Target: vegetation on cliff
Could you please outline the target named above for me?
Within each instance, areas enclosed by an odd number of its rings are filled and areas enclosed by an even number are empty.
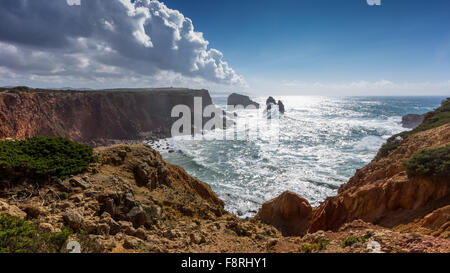
[[[2,214],[0,216],[0,253],[50,253],[61,252],[64,245],[68,239],[72,232],[67,227],[58,232],[46,232],[38,228],[34,223],[24,220],[19,217]]]
[[[11,173],[11,170],[29,172],[33,174],[47,178],[56,179],[60,178],[63,179],[71,175],[79,173],[88,169],[90,163],[95,161],[92,148],[69,140],[65,138],[43,137],[35,137],[21,141],[9,141],[11,140],[0,141],[0,169],[6,173]]]
[[[421,125],[410,131],[405,131],[395,135],[388,139],[386,143],[381,147],[378,153],[377,157],[384,157],[388,155],[392,151],[396,149],[405,139],[414,134],[435,128],[439,127],[445,124],[450,123],[450,98],[448,98],[442,102],[441,106],[433,111],[426,114],[424,120]]]
[[[415,155],[409,160],[404,162],[405,168],[406,166],[407,173],[410,178],[417,177],[425,176],[446,177],[450,177],[450,145],[436,149],[426,150],[420,152]]]

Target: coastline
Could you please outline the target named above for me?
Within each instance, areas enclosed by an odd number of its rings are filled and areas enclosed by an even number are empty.
[[[450,252],[448,213],[450,207],[448,178],[431,176],[416,178],[409,177],[403,164],[421,151],[445,147],[450,144],[450,123],[445,123],[430,129],[417,130],[399,143],[385,156],[376,158],[352,177],[349,182],[340,187],[337,195],[328,198],[319,206],[313,207],[303,198],[294,193],[287,192],[278,197],[263,204],[256,217],[246,220],[241,219],[225,210],[223,201],[218,198],[209,185],[190,175],[182,168],[165,162],[157,151],[142,143],[133,145],[123,144],[96,148],[94,152],[99,161],[90,165],[88,171],[57,182],[46,181],[37,188],[27,186],[34,178],[21,175],[19,184],[1,192],[1,212],[39,223],[39,227],[58,233],[66,226],[72,229],[74,238],[92,241],[97,247],[93,252],[304,252],[373,252],[368,247],[373,241],[381,245],[379,252]],[[449,100],[441,108],[427,115],[422,127],[426,128],[442,113],[446,113]],[[28,196],[25,192],[32,191],[26,199],[17,200],[12,196]]]

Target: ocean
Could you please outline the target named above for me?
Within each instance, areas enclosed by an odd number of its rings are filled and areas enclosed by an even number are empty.
[[[286,108],[286,112],[279,120],[279,141],[270,141],[265,138],[250,138],[246,140],[193,140],[188,138],[178,137],[162,140],[152,144],[162,155],[167,162],[181,166],[190,174],[209,184],[212,188],[225,203],[227,210],[243,218],[254,216],[264,202],[276,197],[286,190],[292,191],[307,199],[313,206],[317,206],[328,197],[336,194],[339,187],[349,179],[357,170],[370,162],[386,139],[395,134],[405,130],[400,124],[402,116],[410,113],[423,114],[439,106],[444,97],[331,97],[309,96],[282,96],[274,99],[282,100]],[[237,119],[244,119],[254,124],[266,118],[260,114],[264,109],[257,110],[237,110]],[[213,95],[213,103],[225,109],[227,97]],[[251,98],[265,107],[267,97]]]

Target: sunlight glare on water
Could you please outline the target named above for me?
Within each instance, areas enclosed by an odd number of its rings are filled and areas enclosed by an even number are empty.
[[[401,116],[410,113],[424,113],[438,106],[443,98],[435,97],[430,98],[414,97],[314,97],[292,96],[274,98],[282,100],[286,108],[286,113],[281,117],[279,130],[261,132],[268,134],[280,134],[280,142],[267,141],[268,138],[230,141],[218,140],[205,140],[193,141],[189,138],[178,137],[165,140],[153,144],[168,162],[184,167],[188,173],[211,185],[213,189],[226,204],[226,209],[242,217],[252,217],[263,203],[277,196],[286,190],[292,191],[309,200],[315,207],[327,197],[336,194],[339,186],[348,181],[355,171],[370,162],[387,138],[404,130],[400,124]],[[264,116],[256,113],[261,110],[239,110],[237,119],[241,119],[253,125],[264,121]],[[226,97],[213,97],[214,103],[225,109]],[[266,98],[254,98],[264,107]],[[224,132],[216,131],[208,134],[219,135]],[[168,153],[168,149],[174,149],[176,153]]]

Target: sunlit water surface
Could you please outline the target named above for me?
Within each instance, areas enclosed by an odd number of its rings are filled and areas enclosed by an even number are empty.
[[[268,138],[253,138],[243,141],[204,140],[198,141],[182,138],[166,139],[152,145],[160,151],[166,161],[184,167],[188,173],[211,185],[213,189],[226,204],[226,209],[242,217],[252,217],[258,210],[262,203],[275,197],[286,190],[295,192],[307,199],[313,205],[317,205],[327,197],[336,194],[340,185],[348,181],[355,171],[371,161],[382,144],[391,136],[404,130],[400,124],[401,116],[411,113],[425,113],[437,107],[444,97],[315,97],[293,96],[294,97],[275,97],[282,100],[286,107],[286,113],[280,120],[280,130],[263,132],[269,134],[280,133],[280,139],[278,143]],[[244,119],[251,124],[263,123],[265,118],[254,110],[240,110],[237,119]],[[213,102],[225,109],[226,97],[213,97]],[[253,98],[264,106],[266,97]],[[213,135],[222,133],[217,131],[209,133]]]

